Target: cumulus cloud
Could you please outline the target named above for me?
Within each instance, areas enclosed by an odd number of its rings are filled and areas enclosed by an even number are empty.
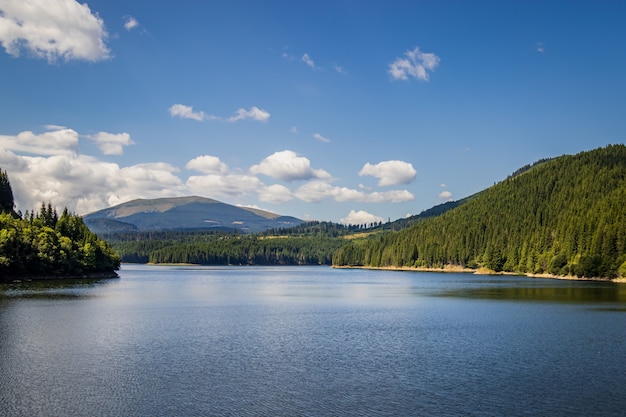
[[[42,202],[51,202],[53,206],[65,207],[80,214],[84,214],[139,197],[152,198],[184,195],[187,193],[183,183],[175,174],[178,169],[166,163],[140,164],[122,168],[118,164],[104,162],[90,156],[78,155],[27,156],[17,155],[11,151],[0,149],[0,164],[9,174],[18,209],[29,210],[38,208]]]
[[[293,200],[292,192],[286,187],[282,185],[278,184],[273,184],[259,191],[259,200],[263,202],[270,203],[286,203]]]
[[[236,122],[241,120],[250,119],[263,122],[267,122],[271,116],[269,112],[254,106],[248,110],[241,108],[236,111],[235,115],[225,119],[219,116],[208,114],[202,111],[194,111],[192,106],[189,106],[181,104],[173,104],[168,110],[171,116],[186,119],[190,119],[198,121],[211,120],[225,120],[229,122]]]
[[[0,3],[0,42],[8,54],[18,57],[23,50],[36,57],[46,59],[51,63],[61,59],[66,61],[75,60],[98,61],[110,58],[110,52],[105,43],[108,36],[103,20],[96,14],[92,12],[87,4],[82,4],[74,0],[5,0]]]
[[[331,141],[330,139],[325,137],[318,133],[314,133],[313,136],[313,137],[319,141],[326,143],[330,143]]]
[[[374,165],[366,163],[358,174],[360,176],[373,176],[379,179],[378,186],[390,186],[402,184],[409,184],[415,177],[417,173],[411,163],[397,160],[391,160],[389,161],[384,161]]]
[[[308,66],[312,68],[315,68],[315,64],[314,62],[306,52],[302,57],[301,60]]]
[[[289,150],[284,150],[273,154],[263,159],[259,164],[253,165],[250,169],[251,174],[262,174],[285,181],[317,179],[330,179],[331,175],[323,169],[312,169],[309,159],[298,155],[294,152]]]
[[[79,140],[92,140],[105,154],[112,155],[122,154],[124,146],[133,144],[129,134],[100,132],[92,135],[82,135],[71,129],[56,125],[48,125],[45,133],[22,132],[16,135],[0,135],[0,166],[9,173],[18,208],[23,211],[39,207],[42,202],[49,202],[58,207],[65,207],[80,214],[84,214],[137,198],[171,197],[196,194],[218,199],[237,200],[256,197],[260,202],[276,204],[286,203],[297,199],[306,202],[318,202],[324,200],[339,202],[380,203],[395,203],[411,201],[415,198],[408,190],[394,190],[383,192],[372,192],[365,187],[358,189],[334,185],[330,174],[322,169],[313,169],[308,159],[288,150],[274,153],[251,167],[247,173],[239,169],[232,170],[216,156],[200,155],[188,161],[184,168],[200,173],[186,178],[181,176],[178,168],[164,162],[138,164],[124,167],[78,153]],[[294,190],[282,184],[266,185],[259,177],[260,173],[284,181],[302,180],[306,181]]]
[[[36,134],[30,131],[25,131],[13,136],[0,135],[0,149],[27,153],[37,155],[68,155],[75,154],[78,149],[79,136],[77,132],[71,129],[65,128],[61,128],[39,134]],[[48,128],[53,127],[61,127],[59,126],[47,126]]]
[[[195,194],[206,195],[210,195],[215,198],[226,197],[237,197],[250,194],[255,193],[259,190],[264,188],[264,184],[256,177],[251,175],[237,174],[212,174],[200,176],[190,176],[186,182],[186,185],[191,192]]]
[[[389,65],[389,69],[388,71],[394,80],[408,80],[409,77],[413,77],[423,81],[429,81],[429,73],[435,70],[440,61],[439,57],[433,53],[425,53],[420,51],[419,47],[416,47],[412,50],[406,51],[403,58],[397,58],[394,62]]]
[[[186,164],[185,168],[207,174],[223,174],[228,172],[228,166],[224,163],[217,157],[209,155],[203,155],[195,158],[191,160]]]
[[[236,114],[228,119],[228,121],[233,122],[246,119],[252,119],[258,121],[264,122],[268,121],[270,117],[270,113],[255,106],[254,106],[247,110],[241,108],[237,110]]]
[[[205,115],[203,111],[198,112],[194,112],[192,106],[188,106],[181,104],[173,104],[168,110],[171,116],[180,118],[185,119],[192,119],[198,121],[202,121],[205,119]]]
[[[447,191],[442,191],[442,192],[438,194],[438,198],[445,201],[451,201],[452,199],[452,194],[451,192],[446,190]]]
[[[123,155],[123,147],[134,143],[128,133],[123,133],[115,134],[104,132],[100,132],[94,135],[88,135],[87,137],[95,142],[104,155]]]
[[[362,210],[357,211],[351,210],[347,216],[339,220],[339,223],[350,225],[370,224],[372,223],[385,222],[383,218]]]
[[[125,29],[128,31],[129,31],[139,26],[139,23],[134,17],[130,16],[125,16],[124,19],[125,23],[124,24]]]
[[[400,203],[414,200],[414,195],[406,190],[395,190],[384,192],[376,192],[370,193],[345,187],[336,186],[323,181],[311,181],[301,186],[294,191],[294,195],[301,200],[307,202],[320,202],[325,199],[330,198],[337,202],[351,202],[374,203]]]

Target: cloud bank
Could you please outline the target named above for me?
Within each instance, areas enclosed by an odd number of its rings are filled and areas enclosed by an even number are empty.
[[[335,180],[326,170],[313,168],[310,160],[290,150],[275,152],[247,169],[232,169],[217,156],[201,155],[189,160],[183,168],[194,172],[185,178],[179,168],[165,162],[144,163],[123,167],[116,163],[103,161],[97,157],[79,154],[80,140],[92,141],[104,155],[121,155],[125,147],[134,143],[128,133],[100,132],[84,136],[72,129],[63,126],[49,125],[44,133],[22,132],[15,135],[0,135],[0,167],[8,172],[19,209],[23,211],[38,208],[42,202],[49,202],[58,207],[65,207],[80,214],[84,214],[137,198],[153,198],[198,195],[240,203],[249,203],[252,198],[267,204],[282,204],[297,200],[308,203],[316,203],[327,200],[343,203],[400,203],[414,200],[414,195],[406,190],[373,191],[334,185]],[[402,178],[407,178],[407,164],[388,160],[391,164],[366,165],[382,182],[399,183]],[[365,222],[361,212],[345,218],[358,223]],[[398,173],[389,167],[405,167]],[[288,185],[295,181],[300,182],[294,189]],[[262,180],[259,175],[268,177],[269,182]],[[355,221],[357,214],[361,220]]]
[[[110,57],[110,52],[106,45],[108,36],[103,20],[93,13],[87,4],[82,4],[74,0],[5,0],[0,3],[0,43],[8,54],[17,57],[24,51],[35,57],[47,59],[50,64],[60,59],[67,61],[76,60],[97,61],[104,60]]]

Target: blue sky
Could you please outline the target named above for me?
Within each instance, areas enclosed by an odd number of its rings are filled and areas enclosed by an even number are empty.
[[[614,1],[242,1],[0,0],[0,167],[8,172],[19,210],[25,211],[47,202],[83,214],[133,199],[196,195],[306,219],[359,223],[401,218],[449,200],[463,198],[496,183],[520,167],[539,159],[588,150],[626,140],[626,2]]]

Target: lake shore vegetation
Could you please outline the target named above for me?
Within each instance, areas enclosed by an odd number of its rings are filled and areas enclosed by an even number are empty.
[[[51,205],[42,204],[38,212],[28,211],[23,214],[15,211],[12,191],[6,172],[0,170],[0,281],[7,281],[25,278],[30,279],[63,278],[110,277],[115,276],[120,264],[120,258],[108,244],[88,229],[80,216],[71,213],[65,208],[60,216]]]

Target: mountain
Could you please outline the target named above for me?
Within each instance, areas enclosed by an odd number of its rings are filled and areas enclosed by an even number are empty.
[[[333,257],[333,263],[338,266],[403,267],[419,267],[440,268],[451,265],[469,268],[483,267],[498,272],[567,275],[590,278],[595,277],[612,278],[626,275],[626,145],[611,145],[596,150],[544,160],[479,193],[464,203],[438,216],[418,222],[398,232],[384,234],[376,238],[352,242],[338,250]]]
[[[259,232],[272,228],[293,227],[305,221],[289,216],[283,216],[254,208],[238,207],[207,198],[193,196],[188,197],[149,199],[137,199],[109,208],[94,212],[84,216],[85,223],[93,231],[97,233],[123,232],[128,231],[198,229],[231,231],[235,230],[247,233]]]

